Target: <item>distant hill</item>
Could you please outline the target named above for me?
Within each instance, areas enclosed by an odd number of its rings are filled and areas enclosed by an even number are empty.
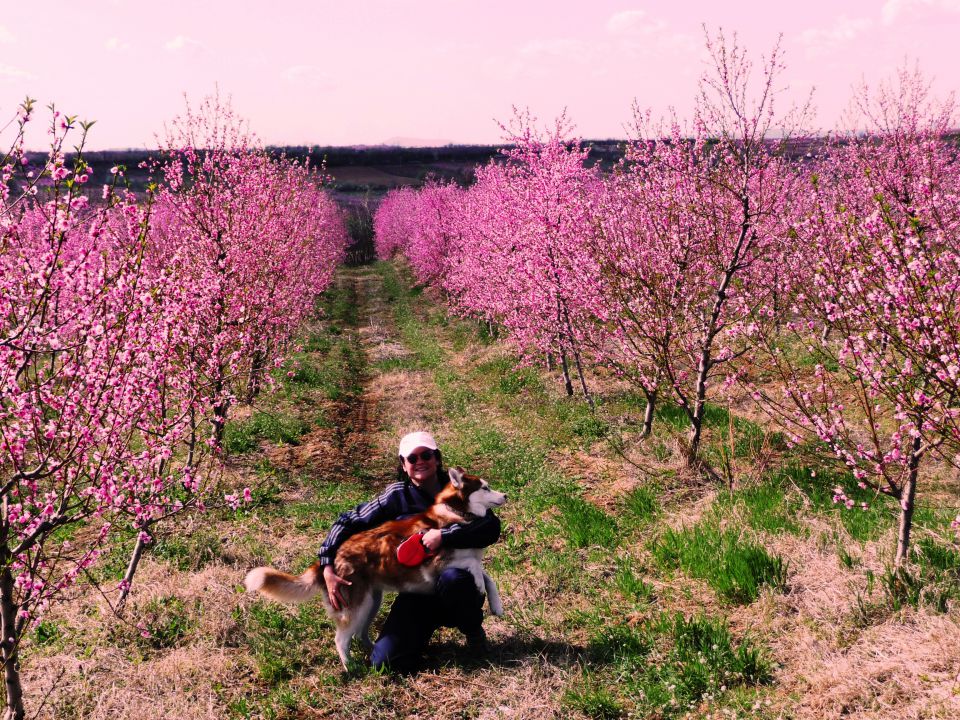
[[[430,147],[442,147],[455,144],[452,141],[439,139],[429,139],[406,137],[393,137],[384,141],[383,145],[391,146],[417,148]]]
[[[273,153],[310,161],[315,167],[324,162],[328,174],[333,177],[333,189],[339,200],[349,203],[373,201],[391,189],[403,186],[420,186],[428,177],[468,184],[472,181],[475,168],[498,156],[502,146],[447,144],[442,140],[395,137],[389,139],[390,145],[362,146],[279,146],[267,148]],[[91,190],[110,180],[110,168],[116,165],[126,165],[128,178],[135,191],[143,191],[148,178],[147,171],[139,166],[156,152],[144,149],[90,151],[84,155],[94,169]],[[590,148],[589,160],[608,170],[623,157],[624,140],[610,139],[584,140]],[[822,139],[806,139],[792,142],[787,154],[796,158],[816,151]],[[32,160],[42,162],[43,156],[39,153],[30,153]]]

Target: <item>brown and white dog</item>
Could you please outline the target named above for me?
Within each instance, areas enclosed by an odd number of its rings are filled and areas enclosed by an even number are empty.
[[[298,577],[266,567],[258,567],[248,573],[244,582],[247,590],[281,602],[303,603],[320,593],[328,613],[337,626],[335,643],[342,663],[346,669],[350,658],[350,642],[358,633],[365,646],[370,647],[369,628],[379,609],[383,591],[432,593],[440,573],[448,567],[459,567],[470,571],[480,592],[486,592],[492,614],[502,616],[503,608],[496,584],[484,571],[482,565],[483,549],[444,549],[417,567],[404,566],[397,560],[397,548],[404,540],[421,531],[467,522],[476,517],[481,517],[491,508],[503,505],[507,496],[491,489],[485,480],[465,473],[460,467],[449,470],[450,483],[436,496],[434,504],[423,513],[399,520],[394,520],[350,536],[338,549],[334,564],[337,575],[351,582],[340,589],[346,603],[337,612],[330,604],[320,562],[316,562]]]

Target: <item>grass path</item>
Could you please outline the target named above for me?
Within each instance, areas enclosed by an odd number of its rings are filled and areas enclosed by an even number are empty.
[[[655,436],[641,443],[637,435],[644,407],[633,394],[609,381],[598,388],[599,412],[559,395],[557,379],[534,368],[520,368],[510,350],[469,323],[448,318],[440,305],[411,286],[401,266],[383,264],[341,270],[299,352],[276,375],[278,385],[228,424],[229,482],[256,487],[254,506],[181,523],[161,533],[135,580],[126,623],[115,620],[104,598],[80,599],[53,612],[27,647],[25,680],[31,688],[54,688],[39,716],[62,718],[599,718],[948,718],[960,713],[960,656],[953,588],[960,577],[960,554],[948,548],[917,570],[916,597],[883,579],[891,520],[880,510],[854,516],[838,514],[829,501],[829,475],[797,464],[778,470],[767,462],[777,438],[749,420],[712,408],[705,453],[735,470],[739,484],[729,492],[685,479],[673,439],[683,419],[668,405],[659,411]],[[447,464],[462,464],[508,493],[501,540],[488,554],[487,565],[500,584],[507,615],[485,622],[493,651],[485,659],[469,657],[457,632],[439,631],[423,673],[401,679],[364,670],[343,676],[333,646],[333,630],[318,602],[291,609],[244,595],[239,584],[247,567],[265,563],[297,572],[313,561],[321,539],[339,513],[378,492],[393,479],[395,443],[405,432],[427,428],[439,438]],[[103,564],[104,587],[122,572],[127,547],[120,543]],[[929,525],[942,530],[944,519],[930,515]]]

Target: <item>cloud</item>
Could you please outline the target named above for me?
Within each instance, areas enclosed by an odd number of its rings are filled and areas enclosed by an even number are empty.
[[[593,50],[580,40],[568,38],[558,38],[549,40],[534,40],[521,47],[519,51],[520,55],[527,58],[570,58],[582,62],[587,61]]]
[[[697,41],[686,33],[672,31],[666,22],[649,16],[644,10],[631,10],[613,14],[604,24],[608,36],[589,40],[566,37],[533,39],[505,53],[486,57],[480,64],[481,71],[488,77],[504,80],[540,80],[566,72],[587,73],[587,77],[594,78],[622,73],[624,63],[644,62],[653,56],[695,52],[698,46]]]
[[[280,74],[283,81],[291,85],[308,87],[314,89],[332,89],[338,85],[335,79],[325,68],[309,65],[296,65],[284,69]]]
[[[801,43],[806,46],[809,55],[822,55],[837,49],[853,41],[873,26],[873,22],[866,18],[850,18],[840,15],[829,28],[811,28],[802,32],[800,36]]]
[[[608,19],[606,26],[608,33],[615,35],[649,35],[663,31],[667,26],[663,21],[650,18],[647,12],[643,10],[630,10],[617,13]]]
[[[886,0],[881,9],[881,18],[884,25],[891,25],[905,15],[913,12],[934,10],[949,13],[960,13],[960,0]]]
[[[111,52],[123,52],[130,49],[129,43],[123,41],[116,37],[111,37],[106,40],[104,44],[105,49]]]
[[[182,35],[178,35],[164,44],[164,49],[169,52],[178,53],[205,54],[210,51],[207,47],[198,41],[189,37]]]
[[[616,13],[608,19],[605,26],[608,34],[612,36],[629,57],[639,57],[651,53],[666,52],[694,52],[700,45],[695,38],[683,32],[673,32],[665,21],[651,16],[644,10],[628,10]]]
[[[16,67],[0,63],[0,82],[5,81],[11,81],[19,79],[31,79],[35,77],[34,75],[26,71]]]
[[[0,25],[0,44],[9,44],[14,43],[16,39],[14,35],[4,26]]]

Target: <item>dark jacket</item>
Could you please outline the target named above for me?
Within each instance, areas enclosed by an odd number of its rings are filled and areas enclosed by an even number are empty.
[[[435,502],[433,497],[408,480],[390,484],[381,495],[340,515],[321,546],[319,557],[321,565],[332,564],[338,548],[350,536],[390,520],[399,519],[425,511]],[[454,524],[441,529],[442,547],[455,549],[464,548],[482,548],[496,542],[500,534],[501,522],[489,509],[485,516],[464,524]],[[445,483],[450,481],[444,470],[439,478]]]

